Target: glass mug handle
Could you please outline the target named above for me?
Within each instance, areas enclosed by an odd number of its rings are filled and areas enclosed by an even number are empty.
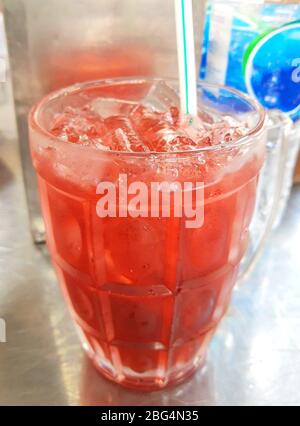
[[[266,156],[264,165],[259,176],[256,205],[249,231],[249,240],[247,249],[241,264],[239,276],[239,283],[247,278],[252,270],[274,226],[278,214],[278,210],[281,202],[281,196],[283,191],[285,178],[285,168],[288,154],[290,134],[293,124],[292,120],[285,114],[276,110],[268,111],[267,131]]]

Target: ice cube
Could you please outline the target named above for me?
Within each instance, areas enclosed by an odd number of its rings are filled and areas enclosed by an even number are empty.
[[[91,140],[87,141],[85,144],[86,146],[95,148],[99,150],[105,151],[109,151],[110,149],[102,140],[98,138],[99,139]]]
[[[116,132],[119,141],[126,147],[126,151],[131,152],[150,152],[150,150],[142,141],[137,134],[132,131],[127,129],[127,131],[124,129],[117,129]]]
[[[151,87],[147,95],[141,102],[146,108],[150,108],[157,111],[164,112],[170,112],[171,107],[180,107],[180,99],[178,95],[175,90],[166,84],[163,80],[159,80],[154,83]]]
[[[249,127],[247,122],[239,121],[231,116],[226,116],[222,118],[225,124],[230,127],[231,136],[232,140],[235,140],[239,138],[247,135],[249,131]]]
[[[180,136],[175,137],[169,145],[173,148],[171,149],[177,151],[181,151],[194,150],[198,148],[198,147],[197,143],[192,139],[188,137],[183,135],[178,135]]]
[[[102,137],[104,133],[104,123],[102,118],[92,113],[90,109],[86,107],[80,108],[74,108],[68,107],[63,112],[56,115],[52,124],[49,129],[52,134],[64,141],[74,143],[81,143],[85,144],[88,140]]]
[[[247,134],[249,129],[241,123],[231,117],[223,117],[222,121],[213,124],[211,128],[212,134],[212,144],[215,145],[232,142],[237,140],[243,136]]]
[[[111,117],[107,118],[104,122],[107,130],[111,131],[115,131],[120,130],[117,133],[118,140],[120,141],[121,145],[125,147],[126,151],[135,152],[149,152],[150,150],[148,146],[143,141],[141,136],[137,132],[133,124],[133,123],[129,117],[120,116]]]
[[[111,150],[131,152],[149,152],[150,150],[143,142],[139,135],[135,131],[129,118],[120,116],[116,116],[114,117],[110,117],[105,120],[105,124],[108,132],[103,139],[104,144],[108,146]]]
[[[166,123],[158,123],[157,125],[149,130],[146,135],[147,141],[150,145],[152,150],[156,152],[167,152],[196,149],[195,148],[197,144],[189,137],[188,137],[186,133],[180,129],[175,129],[169,126],[162,125]]]
[[[131,101],[112,98],[97,98],[91,102],[90,106],[92,111],[100,116],[105,119],[106,118],[119,115],[127,115],[130,113],[131,109],[135,107],[138,103]]]

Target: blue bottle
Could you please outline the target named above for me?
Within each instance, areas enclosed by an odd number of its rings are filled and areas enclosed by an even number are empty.
[[[209,81],[227,85],[252,95],[265,107],[269,109],[278,109],[286,113],[295,121],[300,118],[300,5],[296,2],[287,1],[279,3],[274,1],[252,0],[243,5],[235,0],[210,0],[207,9],[200,77]]]

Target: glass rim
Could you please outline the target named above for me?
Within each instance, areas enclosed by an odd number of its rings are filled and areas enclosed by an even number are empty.
[[[257,136],[264,128],[266,121],[266,112],[259,102],[248,95],[241,92],[233,88],[220,84],[210,83],[200,80],[197,81],[197,90],[202,87],[210,89],[221,89],[233,94],[248,103],[258,114],[258,119],[256,124],[251,128],[247,134],[232,142],[202,147],[196,149],[165,152],[149,151],[151,152],[135,152],[108,150],[104,150],[90,146],[72,143],[68,144],[51,133],[42,126],[39,120],[39,115],[42,109],[50,102],[63,96],[81,91],[86,88],[89,88],[106,85],[121,84],[139,84],[159,81],[176,82],[180,81],[175,78],[143,77],[133,77],[122,77],[92,80],[82,82],[67,86],[51,92],[33,105],[29,113],[29,127],[51,140],[63,144],[64,146],[68,145],[73,148],[81,150],[90,151],[95,155],[96,153],[108,155],[114,155],[136,157],[164,156],[164,157],[197,155],[206,152],[211,152],[240,147],[251,143],[251,137]]]

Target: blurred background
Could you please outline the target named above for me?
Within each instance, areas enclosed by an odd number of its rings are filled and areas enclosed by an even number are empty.
[[[213,340],[206,366],[189,381],[174,389],[148,394],[141,394],[125,390],[101,378],[85,358],[63,302],[44,244],[44,228],[40,213],[35,180],[29,156],[27,129],[27,114],[31,105],[43,95],[55,89],[84,80],[122,76],[143,76],[178,77],[173,0],[50,0],[44,3],[37,0],[1,0],[0,5],[0,316],[6,324],[6,342],[0,342],[0,404],[56,404],[131,405],[142,404],[175,405],[268,404],[300,405],[300,343],[298,338],[300,298],[299,277],[300,205],[300,162],[298,158],[300,138],[300,54],[298,46],[300,34],[300,4],[296,1],[252,1],[194,0],[194,26],[198,78],[231,86],[250,94],[269,110],[267,156],[259,187],[259,193],[248,252],[242,265],[240,282],[234,294],[232,306]]]

